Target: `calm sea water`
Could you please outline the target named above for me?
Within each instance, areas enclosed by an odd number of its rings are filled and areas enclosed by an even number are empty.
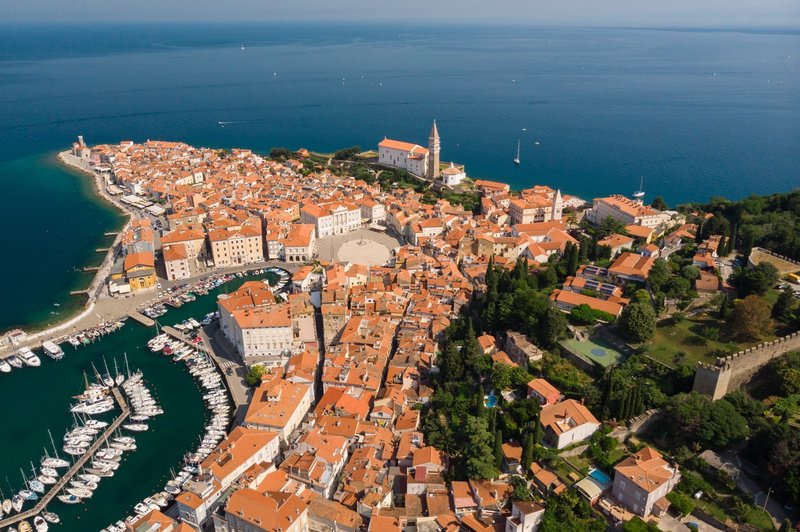
[[[48,430],[52,431],[61,457],[65,457],[60,445],[64,433],[71,427],[73,421],[69,408],[74,396],[83,390],[83,372],[92,376],[92,364],[104,373],[104,358],[113,372],[113,359],[124,369],[123,354],[127,354],[131,370],[141,369],[148,385],[165,413],[149,422],[149,432],[135,434],[138,450],[127,454],[115,476],[103,480],[92,498],[86,504],[67,506],[54,499],[48,509],[59,514],[65,524],[57,529],[66,532],[86,532],[100,529],[131,512],[133,505],[150,495],[161,490],[170,476],[170,468],[179,469],[183,453],[196,449],[206,416],[201,391],[183,364],[171,362],[169,358],[149,351],[145,343],[155,335],[155,331],[130,322],[124,328],[85,347],[74,349],[66,343],[63,347],[67,356],[56,363],[40,353],[41,368],[21,368],[8,375],[0,375],[0,400],[2,419],[2,436],[0,440],[0,490],[6,496],[22,487],[21,467],[30,478],[31,462],[37,466],[46,446],[52,454]],[[165,325],[172,325],[190,317],[200,317],[216,308],[216,295],[236,288],[243,282],[237,279],[178,309],[172,309],[158,321]]]
[[[101,233],[120,224],[119,217],[97,202],[88,201],[86,180],[52,167],[50,156],[82,133],[90,143],[167,139],[218,147],[243,146],[265,151],[274,146],[305,147],[325,151],[354,144],[371,148],[386,135],[425,144],[432,119],[438,119],[444,159],[464,163],[472,176],[506,180],[519,187],[541,182],[587,198],[613,192],[632,193],[643,175],[648,197],[664,196],[669,203],[788,190],[800,184],[800,32],[400,26],[290,25],[272,26],[162,26],[107,27],[0,27],[0,230],[0,271],[6,303],[0,307],[0,329],[19,324],[44,323],[68,312],[66,292],[89,281],[73,270],[98,261],[93,249],[102,245]],[[520,138],[522,163],[517,169],[511,161]]]

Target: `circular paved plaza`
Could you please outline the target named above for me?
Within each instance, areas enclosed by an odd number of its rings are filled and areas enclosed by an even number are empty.
[[[383,265],[391,258],[391,251],[402,244],[395,236],[385,233],[365,229],[361,229],[347,234],[323,238],[318,240],[317,247],[320,258],[324,260],[333,260],[358,264],[375,265]]]

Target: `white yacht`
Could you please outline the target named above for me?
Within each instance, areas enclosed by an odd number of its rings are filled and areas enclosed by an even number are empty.
[[[36,532],[46,532],[50,529],[48,525],[44,518],[40,516],[36,516],[33,521]]]
[[[55,360],[59,360],[64,357],[64,352],[58,345],[53,342],[48,340],[48,341],[43,342],[42,347],[45,353],[50,357]]]
[[[6,359],[6,362],[12,366],[16,368],[22,368],[24,364],[22,360],[16,355],[12,355]]]
[[[12,369],[11,365],[3,359],[0,359],[0,372],[5,373],[10,373]]]
[[[28,347],[23,347],[17,353],[24,363],[32,367],[37,367],[41,365],[41,361]]]

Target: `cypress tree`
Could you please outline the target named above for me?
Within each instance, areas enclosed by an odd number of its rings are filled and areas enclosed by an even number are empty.
[[[503,439],[503,435],[501,430],[497,430],[495,433],[495,440],[494,449],[495,461],[495,465],[498,470],[502,470],[503,456],[502,447]]]
[[[736,252],[737,248],[737,234],[738,226],[734,222],[731,232],[730,237],[728,241],[728,253]]]
[[[525,437],[523,445],[522,462],[522,467],[525,475],[530,475],[530,470],[531,464],[533,460],[533,455],[534,443],[532,434],[528,433]]]
[[[541,444],[544,437],[544,432],[543,428],[541,424],[538,420],[533,420],[533,442],[536,444]]]
[[[722,234],[718,247],[718,256],[722,257],[726,257],[728,255],[727,240],[727,234]]]
[[[701,218],[699,222],[697,227],[697,231],[695,237],[695,243],[699,243],[703,241],[703,237],[702,237],[704,222],[704,218]]]

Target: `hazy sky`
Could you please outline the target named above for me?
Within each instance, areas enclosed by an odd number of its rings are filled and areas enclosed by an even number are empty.
[[[758,26],[769,25],[800,26],[800,0],[405,0],[399,3],[382,0],[80,0],[0,0],[0,22],[27,22],[160,21],[254,21],[317,20],[415,20],[438,23],[445,22],[481,21],[506,23],[601,25],[623,25]]]

